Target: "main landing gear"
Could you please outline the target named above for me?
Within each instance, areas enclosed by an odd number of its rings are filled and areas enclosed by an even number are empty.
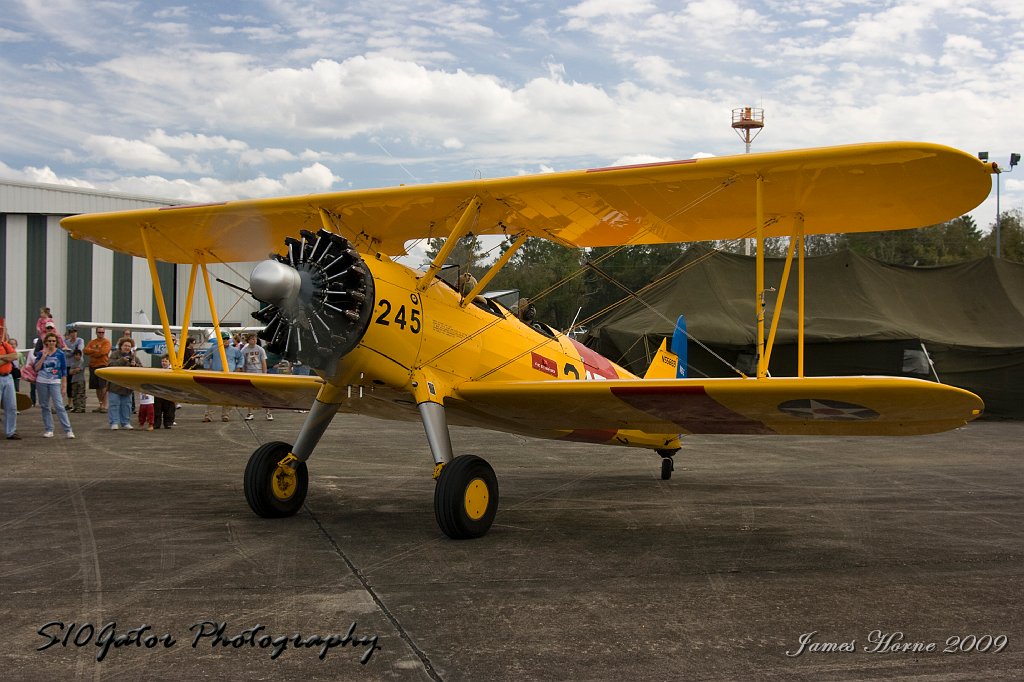
[[[454,458],[443,405],[426,402],[419,405],[428,441],[435,463],[434,476],[436,483],[434,498],[435,518],[442,532],[452,539],[480,538],[488,532],[496,515],[499,499],[497,478],[491,466],[482,458],[470,454]],[[339,404],[322,402],[318,399],[313,403],[294,446],[278,441],[266,443],[255,450],[248,462],[244,477],[244,489],[247,502],[256,515],[266,518],[280,518],[294,515],[302,508],[308,489],[308,475],[306,462],[338,409]]]
[[[276,441],[266,443],[255,450],[248,461],[244,477],[244,490],[247,501],[254,513],[265,518],[278,518],[292,516],[300,510],[305,500],[308,488],[308,475],[306,461],[323,435],[339,408],[339,403],[322,402],[319,398],[312,404],[294,445]]]
[[[491,466],[482,458],[472,455],[454,457],[443,405],[431,402],[423,402],[418,405],[427,438],[435,464],[434,476],[436,483],[434,498],[435,519],[443,533],[453,539],[467,539],[480,537],[487,533],[492,524],[497,511],[499,496],[496,476]]]

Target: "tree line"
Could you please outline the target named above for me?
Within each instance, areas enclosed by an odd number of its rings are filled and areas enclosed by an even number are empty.
[[[488,290],[517,289],[537,306],[538,318],[563,331],[573,325],[598,319],[620,301],[642,291],[693,244],[670,244],[583,248],[567,248],[546,240],[530,238],[512,257],[509,263],[488,285]],[[891,264],[920,267],[946,265],[971,260],[995,253],[995,226],[984,234],[969,215],[937,225],[909,230],[810,235],[805,239],[807,256],[827,255],[845,249]],[[459,242],[447,261],[480,278],[492,261],[511,247],[508,239],[498,247],[499,253],[486,253],[477,237],[470,235]],[[1024,263],[1024,211],[1018,208],[1001,214],[1001,255],[1005,259]],[[766,256],[784,257],[788,248],[788,238],[771,238],[766,241]],[[742,240],[701,243],[702,245],[731,253],[743,253],[745,248]],[[428,259],[432,259],[444,243],[444,239],[429,239],[426,250]]]

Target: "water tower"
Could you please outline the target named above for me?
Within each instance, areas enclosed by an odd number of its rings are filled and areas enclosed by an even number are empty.
[[[732,127],[745,143],[745,149],[746,153],[750,153],[752,142],[764,126],[764,112],[762,108],[744,107],[732,109]]]

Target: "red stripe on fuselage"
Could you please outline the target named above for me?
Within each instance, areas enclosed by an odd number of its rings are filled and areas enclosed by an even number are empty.
[[[573,339],[569,339],[579,353],[587,371],[593,375],[599,376],[606,379],[617,379],[621,378],[613,365],[608,359]]]

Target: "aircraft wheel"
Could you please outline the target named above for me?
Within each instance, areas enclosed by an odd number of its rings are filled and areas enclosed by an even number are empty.
[[[308,487],[308,475],[306,463],[301,461],[295,469],[288,467],[279,467],[278,463],[291,452],[291,445],[276,441],[266,443],[255,450],[248,461],[244,476],[244,489],[247,502],[253,511],[259,516],[266,518],[280,518],[294,515],[301,508],[306,496]]]
[[[442,468],[436,484],[434,500],[435,517],[440,528],[449,537],[455,539],[465,539],[481,537],[488,531],[494,519],[498,505],[499,495],[496,475],[490,465],[482,458],[472,455],[464,455],[455,458]]]
[[[672,472],[674,469],[674,462],[671,458],[667,457],[662,459],[661,468],[661,480],[668,480],[671,478]]]

